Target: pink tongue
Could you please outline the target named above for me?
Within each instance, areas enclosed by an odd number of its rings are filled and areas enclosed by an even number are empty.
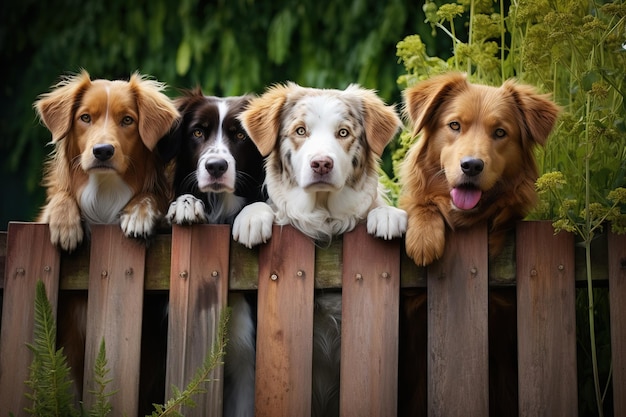
[[[478,189],[470,188],[455,188],[450,192],[454,205],[458,208],[464,210],[469,210],[474,208],[478,203],[481,197],[482,192]]]

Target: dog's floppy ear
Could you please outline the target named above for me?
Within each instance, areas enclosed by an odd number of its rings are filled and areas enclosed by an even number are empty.
[[[502,88],[509,91],[515,99],[524,119],[522,133],[523,137],[543,146],[546,142],[548,137],[554,126],[560,112],[560,107],[553,102],[547,94],[538,94],[532,86],[517,84],[514,80],[509,80],[504,83]]]
[[[281,122],[281,114],[289,92],[296,86],[290,82],[288,85],[275,85],[271,87],[262,95],[251,100],[245,111],[240,114],[239,118],[244,128],[263,156],[269,155],[274,148],[278,138]]]
[[[358,93],[361,99],[363,107],[366,136],[367,142],[375,154],[381,156],[386,145],[390,142],[401,127],[401,121],[393,106],[387,106],[378,96],[374,91],[353,86],[348,88],[358,88]]]
[[[67,135],[72,125],[77,102],[79,102],[84,92],[91,84],[91,80],[89,74],[84,70],[79,74],[67,77],[54,86],[53,90],[48,93],[42,94],[38,100],[34,103],[34,107],[45,126],[49,129],[52,134],[52,142],[56,142]]]
[[[416,136],[427,124],[435,119],[434,115],[439,107],[444,103],[446,99],[452,92],[456,92],[466,88],[468,84],[465,73],[452,72],[442,75],[436,76],[427,80],[420,82],[414,86],[409,88],[404,92],[405,100],[405,111],[413,125],[413,135]]]
[[[187,127],[189,117],[194,108],[204,99],[204,95],[200,87],[197,87],[192,90],[185,90],[184,95],[173,100],[173,104],[178,110],[181,116],[180,120],[172,125],[170,130],[157,142],[157,152],[163,161],[168,162],[179,155],[184,141],[183,136]]]
[[[131,77],[129,81],[130,86],[135,96],[139,114],[138,126],[140,135],[143,142],[148,149],[152,151],[156,147],[159,140],[169,131],[172,126],[179,118],[179,113],[171,100],[162,92],[165,88],[164,84],[157,81],[148,79],[142,76],[138,73],[134,73]]]

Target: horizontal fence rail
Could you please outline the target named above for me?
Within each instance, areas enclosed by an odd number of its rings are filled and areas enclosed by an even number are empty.
[[[385,241],[370,237],[361,225],[326,247],[320,247],[291,227],[275,227],[270,242],[251,250],[231,241],[228,225],[175,226],[170,234],[159,235],[148,246],[123,236],[118,225],[93,226],[91,240],[72,254],[61,253],[49,243],[48,225],[31,223],[10,223],[8,233],[0,235],[0,261],[3,265],[0,347],[0,415],[24,416],[29,404],[26,385],[32,354],[25,344],[32,343],[36,281],[43,281],[55,313],[59,307],[60,291],[87,290],[88,296],[84,374],[82,383],[83,401],[91,405],[94,386],[93,363],[102,339],[106,344],[114,415],[137,415],[140,379],[142,312],[147,291],[169,292],[165,387],[169,396],[172,386],[184,387],[198,369],[216,336],[229,292],[253,289],[257,294],[256,416],[310,416],[313,318],[316,291],[342,290],[340,413],[344,416],[396,416],[406,369],[423,362],[427,377],[427,416],[487,416],[490,412],[490,339],[489,298],[490,290],[500,287],[516,289],[517,365],[516,397],[520,416],[577,416],[575,287],[584,266],[571,234],[554,234],[550,222],[520,222],[502,254],[490,260],[487,251],[487,234],[485,225],[448,234],[444,258],[426,268],[417,267],[405,256],[401,240]],[[608,233],[594,250],[594,279],[608,284],[610,297],[614,408],[615,416],[626,416],[626,370],[626,237]],[[417,288],[427,293],[424,358],[405,358],[401,317],[401,292]],[[198,407],[183,409],[185,416],[222,416],[223,370],[220,366],[211,374],[214,381],[201,396],[193,398]]]

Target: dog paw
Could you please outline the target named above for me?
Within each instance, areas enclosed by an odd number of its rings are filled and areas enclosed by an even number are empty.
[[[190,194],[185,194],[180,196],[170,204],[169,209],[166,215],[166,220],[171,224],[185,224],[206,223],[205,207],[203,202],[199,199]]]
[[[445,247],[445,225],[442,218],[436,218],[429,222],[410,222],[406,233],[405,242],[406,254],[419,266],[426,266],[438,259],[443,255]]]
[[[391,206],[381,206],[369,211],[367,218],[367,230],[369,234],[388,240],[401,237],[406,232],[407,226],[407,215],[405,211]]]
[[[83,229],[80,218],[80,216],[77,212],[76,215],[67,215],[60,218],[51,218],[49,225],[50,235],[50,239],[53,244],[60,247],[63,251],[71,252],[76,249],[83,239]]]
[[[267,242],[272,236],[272,227],[274,220],[274,213],[272,209],[268,204],[261,202],[257,202],[244,207],[234,221],[232,231],[233,239],[238,242],[249,248],[259,244]]]
[[[147,238],[153,234],[159,217],[159,212],[154,202],[149,198],[143,198],[136,202],[132,202],[128,204],[121,214],[120,219],[120,225],[126,237],[139,238]]]
[[[84,233],[81,221],[80,211],[76,203],[69,199],[62,200],[60,199],[52,200],[48,205],[44,211],[43,218],[40,220],[49,224],[50,238],[52,244],[59,247],[64,251],[71,252],[83,241]]]

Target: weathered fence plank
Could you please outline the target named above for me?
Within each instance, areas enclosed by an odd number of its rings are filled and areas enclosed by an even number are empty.
[[[215,345],[220,321],[227,302],[229,257],[230,229],[227,225],[201,225],[193,227],[173,226],[169,315],[166,384],[166,398],[171,398],[173,385],[183,390],[201,367],[206,356]],[[211,372],[212,383],[205,385],[206,392],[193,398],[197,407],[183,409],[182,413],[187,417],[222,416],[223,367],[219,366]]]
[[[94,365],[102,340],[105,342],[106,354],[111,381],[107,387],[111,391],[118,391],[109,399],[116,414],[132,416],[137,414],[138,404],[142,319],[144,288],[145,245],[141,242],[124,237],[119,225],[93,225],[91,229],[91,239],[85,360],[83,399],[87,406],[93,405],[95,398],[90,392],[98,388],[94,379]]]
[[[609,232],[608,237],[609,249],[608,253],[609,291],[612,357],[613,361],[613,378],[614,416],[626,416],[626,371],[626,235],[619,235]]]
[[[8,233],[0,233],[0,263],[6,267],[0,276],[3,306],[0,342],[0,415],[25,416],[28,369],[33,356],[24,344],[32,341],[35,282],[43,279],[55,312],[59,289],[89,289],[88,324],[84,388],[86,406],[92,403],[93,365],[101,340],[105,339],[112,380],[106,391],[118,391],[110,398],[116,414],[137,415],[142,309],[144,290],[170,290],[167,388],[185,386],[211,346],[226,298],[228,280],[238,290],[259,289],[256,403],[258,417],[310,415],[314,288],[343,288],[341,415],[396,415],[398,327],[398,298],[401,287],[428,286],[428,415],[488,415],[487,320],[487,286],[516,284],[507,273],[487,278],[486,229],[459,230],[449,234],[445,258],[428,268],[418,268],[405,256],[397,242],[379,241],[366,235],[362,226],[333,242],[329,247],[319,248],[293,228],[275,226],[273,240],[257,249],[247,249],[231,240],[228,226],[201,226],[174,228],[172,236],[160,234],[146,252],[144,245],[123,237],[118,225],[93,227],[92,240],[71,254],[61,253],[49,243],[48,224],[10,223]],[[506,256],[518,285],[519,416],[577,416],[577,405],[574,294],[580,268],[572,234],[554,235],[550,222],[520,222],[516,241]],[[626,415],[626,338],[626,236],[607,233],[593,259],[595,279],[608,279],[611,315],[614,415]],[[217,369],[205,397],[194,397],[199,407],[185,411],[185,415],[222,415],[222,368]],[[508,271],[499,256],[497,271]]]
[[[489,400],[488,373],[488,271],[487,230],[484,225],[466,229],[461,229],[447,234],[446,247],[443,258],[431,265],[428,269],[427,289],[428,293],[428,374],[428,402],[429,416],[488,416]]]
[[[555,235],[551,222],[520,222],[517,228],[517,265],[519,404],[520,416],[576,417],[578,413],[577,404],[576,346],[574,248],[573,235],[563,232]]]
[[[343,417],[374,417],[397,416],[398,342],[400,279],[400,240],[385,241],[369,236],[365,227],[361,225],[343,237],[344,247],[342,309],[342,338],[340,412]]]
[[[274,226],[273,235],[269,242],[261,247],[259,256],[258,310],[257,333],[257,367],[255,389],[256,417],[280,417],[309,416],[311,412],[311,396],[313,313],[315,248],[313,241],[289,226]]]
[[[17,417],[29,415],[24,411],[24,407],[33,405],[23,394],[29,391],[24,382],[29,379],[29,369],[33,356],[26,343],[33,343],[35,289],[37,281],[42,280],[55,315],[58,295],[60,259],[59,251],[50,243],[49,228],[47,224],[12,223],[9,226],[2,314],[2,331],[0,337],[0,415],[5,416],[11,412]]]

